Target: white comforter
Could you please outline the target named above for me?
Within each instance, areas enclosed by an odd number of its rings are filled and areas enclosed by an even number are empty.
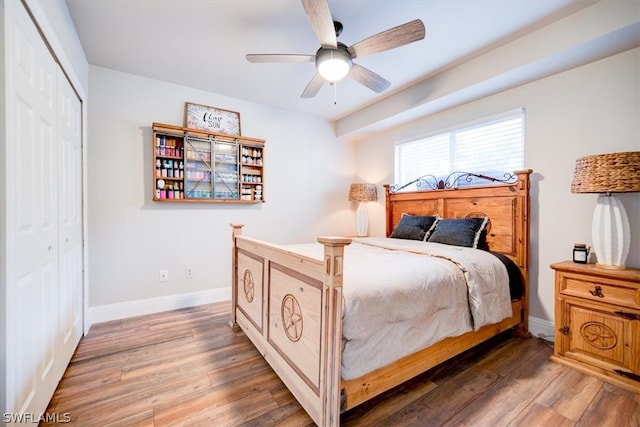
[[[343,293],[344,297],[342,375],[343,379],[354,379],[448,337],[457,336],[485,325],[498,322],[512,315],[506,267],[494,255],[480,250],[419,241],[383,238],[358,238],[345,248]],[[287,245],[290,250],[322,259],[322,246],[318,244]]]

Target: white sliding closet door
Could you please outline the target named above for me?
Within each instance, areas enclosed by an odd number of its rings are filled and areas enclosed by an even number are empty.
[[[63,74],[59,71],[58,76],[58,131],[58,213],[59,235],[58,241],[59,253],[59,309],[60,349],[61,373],[65,369],[81,337],[83,328],[83,300],[82,263],[83,259],[82,232],[82,151],[81,104],[73,89]]]
[[[20,3],[11,1],[6,3],[9,8],[13,7],[15,17],[7,59],[13,81],[8,90],[8,106],[10,138],[7,142],[7,165],[9,188],[8,195],[8,236],[15,239],[8,249],[9,262],[7,266],[9,277],[7,288],[8,304],[7,340],[14,345],[7,346],[7,378],[13,395],[9,395],[12,410],[25,413],[40,410],[48,393],[54,391],[59,379],[57,367],[58,337],[58,230],[57,203],[57,66]]]
[[[6,407],[9,412],[38,415],[45,410],[79,340],[82,329],[82,154],[80,119],[80,102],[41,37],[20,1],[4,2],[7,26],[5,48],[7,141],[5,162],[7,182],[6,201],[6,296],[6,360]]]

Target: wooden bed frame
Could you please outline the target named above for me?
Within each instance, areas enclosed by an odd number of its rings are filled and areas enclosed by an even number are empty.
[[[514,183],[471,188],[391,193],[386,184],[386,233],[388,237],[403,213],[426,215],[436,213],[445,218],[488,216],[490,220],[486,239],[490,250],[507,255],[516,263],[522,273],[524,288],[522,299],[512,301],[512,317],[457,337],[449,338],[354,380],[343,380],[341,376],[343,264],[350,261],[344,257],[344,246],[351,244],[351,239],[342,237],[321,237],[317,239],[324,247],[324,256],[321,260],[294,253],[285,248],[240,235],[243,225],[233,224],[232,273],[232,327],[239,325],[318,426],[339,426],[341,413],[447,360],[508,329],[514,328],[518,334],[528,335],[527,323],[528,313],[530,178],[531,170],[514,172],[518,180]]]

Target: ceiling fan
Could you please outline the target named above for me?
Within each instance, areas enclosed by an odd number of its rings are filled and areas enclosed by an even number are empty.
[[[347,75],[368,88],[378,93],[387,89],[391,83],[372,71],[353,62],[353,59],[399,47],[425,38],[425,27],[421,20],[417,19],[374,35],[348,47],[337,41],[337,37],[341,34],[343,26],[340,22],[333,21],[327,0],[301,0],[311,26],[321,45],[315,55],[293,54],[247,54],[246,59],[253,63],[282,62],[315,62],[317,71],[301,95],[302,98],[312,98],[318,93],[325,81],[332,83],[339,81]]]

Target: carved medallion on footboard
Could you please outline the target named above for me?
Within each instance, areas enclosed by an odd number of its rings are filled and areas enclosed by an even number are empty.
[[[262,333],[263,323],[263,282],[264,259],[253,254],[240,250],[238,252],[238,285],[236,289],[237,307],[241,311],[260,333]]]

